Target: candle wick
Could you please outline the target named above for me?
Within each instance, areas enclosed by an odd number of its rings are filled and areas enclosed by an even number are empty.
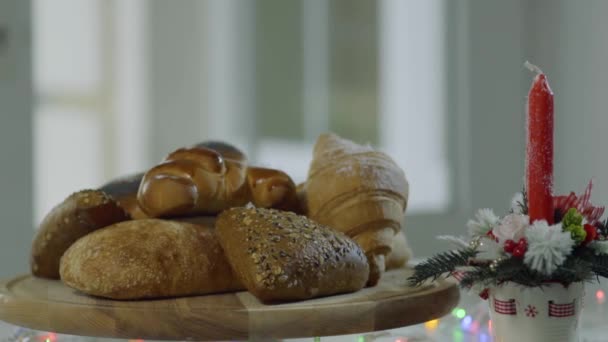
[[[524,66],[525,67],[531,71],[536,73],[539,74],[543,74],[542,70],[537,66],[533,64],[528,61],[525,61]]]

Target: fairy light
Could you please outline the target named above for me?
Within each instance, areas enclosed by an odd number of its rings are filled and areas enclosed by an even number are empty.
[[[459,319],[463,319],[467,314],[466,315],[466,310],[462,308],[455,308],[452,312],[453,315]]]
[[[425,328],[428,330],[432,331],[436,329],[437,329],[439,323],[439,319],[433,319],[435,320],[431,320],[424,323]]]
[[[42,336],[41,337],[40,341],[41,340],[45,342],[55,342],[57,339],[57,334],[52,332]]]
[[[366,341],[365,336],[359,336],[357,340],[357,342],[364,342]]]
[[[475,320],[474,320],[472,324],[471,323],[470,331],[475,334],[477,334],[478,333],[480,329],[480,325],[479,321]]]
[[[461,324],[462,329],[466,331],[469,331],[473,320],[471,316],[469,314],[462,319]]]
[[[456,342],[462,342],[463,340],[463,333],[460,329],[456,328],[453,331],[453,341]]]
[[[604,303],[606,298],[605,297],[605,292],[602,290],[597,290],[596,293],[596,297],[597,301],[599,304],[603,304]]]
[[[490,341],[488,335],[484,333],[480,333],[482,334],[479,334],[479,342],[488,342]]]
[[[488,331],[491,335],[493,327],[492,322],[492,320],[488,320]]]
[[[314,337],[314,342],[320,342],[321,340],[321,338],[319,337]]]
[[[396,342],[408,342],[408,338],[399,338],[394,341]]]

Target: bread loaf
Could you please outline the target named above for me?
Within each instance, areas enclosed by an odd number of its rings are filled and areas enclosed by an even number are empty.
[[[299,300],[340,293],[357,291],[363,287],[368,279],[369,267],[363,252],[356,243],[344,235],[329,228],[320,225],[302,216],[290,212],[250,207],[252,208],[235,208],[225,211],[219,215],[216,224],[217,234],[236,275],[249,291],[264,302]]]
[[[128,220],[129,216],[114,200],[101,191],[95,190],[84,190],[72,194],[48,213],[41,223],[32,242],[30,264],[32,274],[39,277],[59,279],[59,265],[61,256],[76,240],[98,229],[117,222]]]
[[[272,207],[290,210],[297,208],[297,198],[295,192],[295,185],[289,176],[278,170],[250,167],[243,153],[228,144],[216,142],[208,142],[189,148],[178,149],[167,156],[163,162],[147,171],[143,177],[137,195],[139,205],[149,217],[172,217],[188,215],[212,215],[232,207],[242,206],[250,202],[262,207]]]
[[[142,219],[119,223],[87,235],[72,245],[61,259],[61,279],[67,285],[91,295],[115,299],[131,299],[169,297],[205,294],[239,290],[244,288],[236,279],[212,228],[205,225],[155,219]]]

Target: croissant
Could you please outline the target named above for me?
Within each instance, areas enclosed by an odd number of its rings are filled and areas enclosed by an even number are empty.
[[[390,252],[396,234],[400,231],[408,198],[409,187],[404,173],[388,155],[374,150],[370,147],[358,145],[329,132],[320,136],[315,144],[312,161],[306,182],[300,187],[301,207],[311,219],[340,231],[354,239],[366,253],[370,267],[370,273],[368,285],[372,286],[376,284],[385,269],[385,258]]]
[[[137,204],[148,217],[165,217],[191,215],[206,215],[215,214],[232,207],[243,206],[250,202],[259,207],[293,210],[297,209],[297,199],[295,185],[288,175],[278,170],[249,166],[245,155],[235,147],[221,142],[207,142],[188,148],[181,148],[169,154],[163,162],[153,167],[142,176],[137,195]]]

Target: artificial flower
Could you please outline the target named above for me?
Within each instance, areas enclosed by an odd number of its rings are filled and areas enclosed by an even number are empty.
[[[494,260],[498,258],[504,254],[503,249],[494,239],[488,237],[484,237],[479,239],[476,250],[479,252],[476,256],[476,259],[481,260]]]
[[[574,243],[569,232],[563,231],[561,223],[550,226],[545,220],[540,220],[534,222],[525,232],[525,236],[528,242],[528,249],[524,258],[524,262],[529,268],[549,277],[566,259],[574,247]]]
[[[574,208],[583,215],[589,224],[596,225],[599,219],[603,215],[605,208],[604,206],[599,207],[593,206],[590,202],[591,193],[593,186],[593,182],[591,180],[582,195],[577,196],[573,191],[568,195],[553,197],[553,204],[555,209],[560,215],[564,215],[569,209]]]
[[[563,217],[562,222],[563,230],[569,232],[573,240],[578,244],[579,244],[585,241],[587,235],[583,225],[583,216],[574,208],[570,208]]]
[[[585,244],[587,244],[591,242],[597,238],[597,228],[594,226],[589,224],[585,224],[584,227],[584,229],[586,233],[586,237],[584,243]]]
[[[469,234],[473,237],[482,236],[486,236],[490,232],[491,232],[495,225],[499,222],[499,218],[495,215],[492,209],[483,208],[479,210],[475,216],[475,220],[470,220],[466,223],[469,230]]]
[[[527,215],[517,214],[510,214],[505,216],[499,224],[493,228],[492,232],[495,237],[501,245],[505,243],[505,241],[510,240],[517,241],[523,237],[525,229],[529,226],[529,218]]]
[[[608,254],[608,241],[596,241],[598,240],[590,242],[588,246],[588,247],[592,249],[596,255]]]

